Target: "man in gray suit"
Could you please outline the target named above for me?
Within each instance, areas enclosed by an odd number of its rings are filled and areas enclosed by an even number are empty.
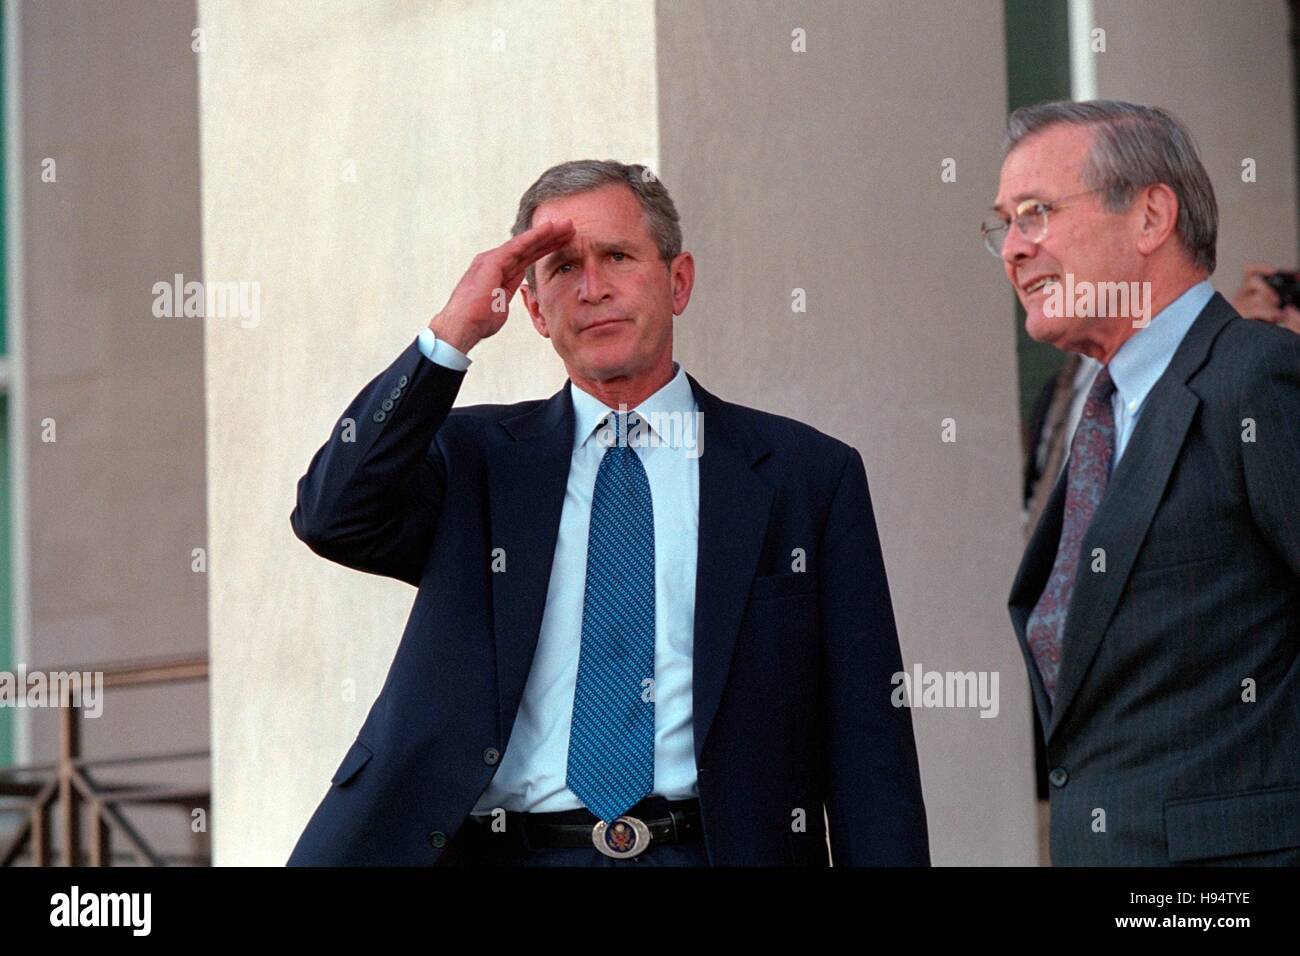
[[[1008,604],[1038,705],[1050,769],[1052,861],[1057,865],[1300,864],[1300,338],[1277,327],[1244,320],[1206,281],[1215,268],[1217,213],[1213,190],[1184,125],[1162,110],[1109,101],[1045,104],[1019,109],[1009,118],[998,197],[983,233],[1025,306],[1029,336],[1101,361],[1071,446],[1070,457],[1018,570]]]

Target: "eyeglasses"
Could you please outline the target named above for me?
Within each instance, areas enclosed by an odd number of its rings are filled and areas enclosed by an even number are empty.
[[[1067,201],[1101,191],[1095,189],[1065,196],[1054,202],[1045,202],[1028,198],[1015,208],[1013,221],[1026,240],[1036,245],[1045,240],[1047,233],[1049,211],[1060,209]],[[1003,247],[1011,224],[998,217],[990,217],[981,224],[980,230],[986,247],[992,255],[1001,259]]]

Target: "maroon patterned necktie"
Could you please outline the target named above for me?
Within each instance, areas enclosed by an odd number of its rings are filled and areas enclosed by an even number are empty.
[[[1107,368],[1103,367],[1098,373],[1089,392],[1071,445],[1063,521],[1057,552],[1049,580],[1030,616],[1027,629],[1028,642],[1048,696],[1053,702],[1060,668],[1062,637],[1081,558],[1082,540],[1105,493],[1114,452],[1116,432],[1111,397],[1115,387]]]

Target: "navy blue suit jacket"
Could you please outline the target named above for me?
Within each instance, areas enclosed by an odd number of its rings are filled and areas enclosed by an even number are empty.
[[[414,342],[353,400],[299,482],[291,528],[315,553],[353,569],[401,579],[419,590],[383,688],[289,859],[290,865],[434,865],[490,781],[509,741],[541,625],[575,433],[569,383],[547,400],[451,408],[465,374],[428,361]],[[825,806],[836,865],[929,864],[927,832],[910,713],[891,705],[891,675],[902,669],[893,613],[862,458],[853,448],[796,421],[719,400],[689,379],[703,417],[693,675],[694,738],[704,841],[712,865],[827,865]],[[492,573],[495,549],[504,549],[508,571]],[[806,569],[792,572],[797,548],[806,556]]]

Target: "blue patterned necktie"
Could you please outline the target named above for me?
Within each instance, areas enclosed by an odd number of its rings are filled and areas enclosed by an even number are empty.
[[[652,791],[654,775],[654,701],[655,599],[653,507],[648,479],[642,462],[626,440],[628,428],[636,423],[635,414],[613,415],[618,431],[616,442],[606,450],[598,470],[592,502],[580,654],[569,745],[566,784],[595,815],[609,824]]]

